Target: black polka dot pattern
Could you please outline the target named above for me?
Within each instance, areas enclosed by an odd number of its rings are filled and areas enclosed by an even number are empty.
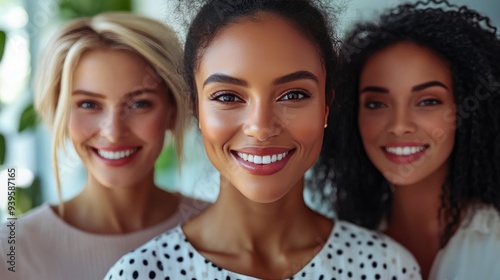
[[[422,279],[418,265],[408,251],[388,237],[380,233],[374,232],[343,221],[336,221],[334,228],[328,239],[316,256],[306,264],[293,265],[293,267],[303,267],[288,279],[305,279],[309,280],[330,279],[402,279],[417,280]],[[226,270],[206,259],[188,242],[180,226],[163,234],[123,257],[113,266],[104,279],[182,279],[255,280],[258,279]]]

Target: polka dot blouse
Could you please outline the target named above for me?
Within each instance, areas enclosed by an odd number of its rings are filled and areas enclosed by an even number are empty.
[[[392,280],[413,279],[421,279],[418,265],[411,254],[399,244],[383,234],[365,229],[343,221],[336,221],[333,229],[327,241],[317,255],[290,279],[326,280],[337,279],[374,279]],[[164,233],[137,249],[122,257],[110,270],[104,279],[161,279],[180,280],[184,279],[235,280],[255,280],[256,278],[232,272],[220,267],[203,257],[187,240],[180,226]]]

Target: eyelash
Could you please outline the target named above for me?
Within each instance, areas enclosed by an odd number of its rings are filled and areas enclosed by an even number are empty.
[[[127,107],[133,109],[146,109],[152,107],[152,102],[151,102],[147,100],[138,100],[132,102],[126,103]],[[96,102],[87,100],[82,101],[77,103],[78,108],[81,108],[87,110],[94,110],[99,109],[100,106]],[[140,104],[140,107],[135,105]]]
[[[133,107],[131,108],[137,109],[143,109],[150,108],[152,105],[153,104],[149,101],[145,100],[138,100],[130,103],[132,104],[128,107]],[[137,104],[141,104],[143,105],[139,107],[135,107],[133,106]]]
[[[422,105],[427,107],[428,106],[434,106],[442,104],[443,103],[439,100],[434,98],[429,98],[431,99],[426,99],[422,101],[421,101],[417,104],[422,104]],[[428,103],[431,102],[432,104],[423,105],[423,103]]]
[[[278,99],[282,101],[287,101],[296,102],[303,99],[311,97],[310,96],[310,95],[307,91],[295,89],[285,92],[285,93]],[[290,94],[297,94],[298,96],[302,95],[303,96],[298,98],[285,100],[284,98],[288,96],[290,96]]]
[[[98,105],[98,104],[92,101],[88,101],[86,100],[77,103],[78,108],[80,108],[88,110],[92,110],[97,109]],[[92,108],[88,107],[91,106],[92,106]],[[88,105],[85,105],[86,104]]]
[[[225,104],[236,103],[243,103],[243,100],[239,97],[233,93],[229,92],[217,92],[213,94],[208,98],[211,100]],[[233,99],[234,100],[223,100],[224,97],[229,97]]]
[[[417,103],[417,106],[425,107],[436,106],[441,104],[443,103],[439,100],[434,98],[430,98],[421,101]],[[377,101],[368,101],[364,103],[364,106],[365,108],[373,110],[385,107],[387,107],[383,102]]]
[[[375,101],[368,101],[364,103],[364,106],[365,108],[373,110],[385,107],[385,104],[381,102]]]
[[[242,103],[244,102],[241,98],[234,94],[229,92],[217,92],[210,96],[209,99],[215,101],[225,104],[234,103],[239,102],[237,103]],[[294,89],[295,90],[290,90],[284,93],[278,100],[283,101],[297,102],[298,101],[310,97],[310,95],[307,91]],[[292,94],[297,94],[298,98],[291,99],[290,96]],[[232,100],[222,100],[222,98],[232,98]],[[283,99],[288,96],[289,99]],[[302,97],[299,96],[302,95]]]

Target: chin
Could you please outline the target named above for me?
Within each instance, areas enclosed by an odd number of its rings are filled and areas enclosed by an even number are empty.
[[[274,192],[264,191],[260,190],[262,191],[254,191],[242,193],[248,200],[258,203],[267,204],[273,203],[278,201],[283,198],[286,194],[286,193],[279,192],[281,193]]]

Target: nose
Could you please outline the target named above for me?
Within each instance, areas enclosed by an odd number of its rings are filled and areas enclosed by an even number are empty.
[[[246,135],[255,139],[259,141],[259,142],[263,142],[271,138],[280,134],[282,130],[281,120],[278,113],[272,104],[255,104],[254,106],[250,105],[248,109],[249,113],[247,118],[244,123],[243,127],[243,131]]]
[[[106,113],[101,121],[100,131],[100,135],[104,138],[111,143],[116,143],[120,141],[124,137],[128,134],[127,113],[117,109],[115,110],[110,110]]]
[[[418,129],[414,121],[414,118],[410,110],[402,109],[395,109],[393,113],[390,117],[391,118],[388,125],[387,129],[389,133],[393,134],[396,136],[403,136],[404,134],[413,133]]]

